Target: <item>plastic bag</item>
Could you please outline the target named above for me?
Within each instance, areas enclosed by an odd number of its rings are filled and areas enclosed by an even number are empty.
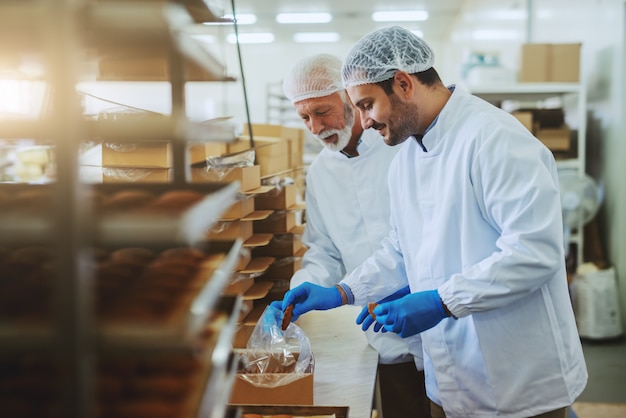
[[[282,311],[271,306],[267,306],[248,341],[246,350],[242,355],[241,359],[243,364],[240,370],[240,376],[255,386],[271,388],[288,384],[313,373],[314,361],[310,346],[310,341],[301,328],[291,322],[284,332],[281,327],[282,319]]]

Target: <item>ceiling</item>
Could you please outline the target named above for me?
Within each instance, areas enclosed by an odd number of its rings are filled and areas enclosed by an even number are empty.
[[[355,42],[365,34],[380,27],[392,24],[399,24],[412,30],[421,30],[426,38],[433,39],[440,39],[448,36],[466,0],[423,0],[419,1],[409,0],[308,0],[225,0],[225,14],[232,13],[232,1],[233,1],[236,14],[253,13],[258,17],[255,25],[239,25],[239,33],[258,32],[273,32],[277,41],[291,41],[295,32],[339,32],[342,41]],[[278,24],[275,19],[276,14],[282,12],[330,12],[333,16],[331,23],[317,24]],[[429,17],[427,21],[419,22],[391,22],[379,23],[371,20],[371,14],[375,11],[391,11],[424,10],[429,11]]]

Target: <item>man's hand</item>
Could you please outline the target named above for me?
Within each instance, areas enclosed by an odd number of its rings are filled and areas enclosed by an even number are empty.
[[[440,321],[448,316],[445,311],[437,290],[430,290],[407,295],[396,300],[378,305],[374,310],[376,317],[376,321],[383,325],[383,330],[394,332],[403,337],[407,337],[420,333],[437,325]]]
[[[323,287],[309,282],[305,282],[299,286],[287,292],[282,301],[275,301],[271,302],[271,306],[279,308],[284,312],[289,305],[294,305],[292,316],[292,321],[296,321],[300,315],[312,310],[328,310],[342,305],[342,299],[339,290],[335,287]]]
[[[368,310],[368,306],[366,305],[357,317],[356,322],[358,324],[362,324],[362,330],[365,331],[375,322],[374,329],[375,332],[378,332],[382,326],[382,324],[376,321],[370,314]],[[398,291],[384,298],[376,303],[379,304],[392,301],[400,298],[409,294],[410,292],[409,286],[406,286]]]

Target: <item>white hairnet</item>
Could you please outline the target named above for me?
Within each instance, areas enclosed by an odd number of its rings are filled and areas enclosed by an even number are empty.
[[[327,96],[338,91],[344,90],[341,77],[341,61],[337,58],[331,55],[325,54],[320,54],[299,60],[292,68],[283,81],[283,91],[286,97],[293,103],[306,99]]]
[[[434,53],[424,40],[403,27],[397,26],[390,26],[371,32],[360,39],[347,55],[342,70],[343,87],[348,87],[360,85],[377,83],[392,78],[399,69],[411,74],[424,71],[432,67],[434,62]]]

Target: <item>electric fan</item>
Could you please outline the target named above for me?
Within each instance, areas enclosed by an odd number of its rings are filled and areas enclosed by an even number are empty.
[[[563,216],[564,238],[565,247],[567,252],[572,231],[578,230],[594,218],[597,213],[603,196],[602,190],[591,177],[586,174],[580,173],[575,169],[559,169],[559,179],[561,198],[561,203]]]

